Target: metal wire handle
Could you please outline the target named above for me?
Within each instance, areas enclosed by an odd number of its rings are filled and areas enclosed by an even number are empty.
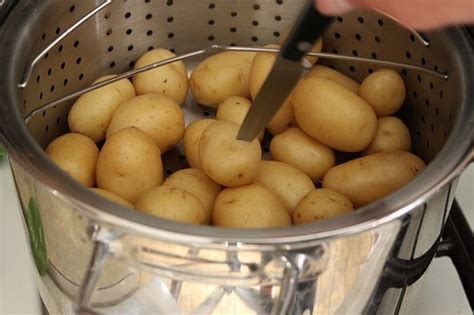
[[[128,71],[114,77],[91,85],[85,88],[47,103],[28,113],[25,119],[26,124],[36,115],[46,110],[59,104],[76,98],[84,94],[100,88],[126,78],[129,78],[137,74],[141,73],[175,62],[180,61],[204,54],[215,53],[226,51],[257,52],[278,53],[280,49],[270,48],[250,47],[238,46],[212,45],[206,48],[162,60],[140,68]],[[356,57],[329,53],[325,53],[307,52],[306,56],[314,56],[325,59],[341,60],[348,61],[353,61],[378,65],[397,68],[405,68],[423,72],[444,80],[448,80],[448,75],[433,70],[418,66],[390,61],[378,60],[360,57]]]
[[[18,86],[21,88],[25,88],[27,85],[32,73],[34,68],[39,61],[43,57],[53,48],[65,38],[73,32],[80,26],[92,17],[111,4],[113,0],[105,0],[103,3],[85,15],[77,21],[70,27],[67,29],[59,36],[45,48],[35,57],[31,63],[27,68],[23,76],[21,81]]]

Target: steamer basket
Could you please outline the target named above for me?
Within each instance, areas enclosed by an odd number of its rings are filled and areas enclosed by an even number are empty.
[[[449,29],[419,37],[388,18],[373,12],[355,11],[338,19],[324,37],[324,52],[412,64],[449,74],[447,80],[407,68],[399,69],[407,85],[407,100],[400,114],[410,128],[414,152],[430,163],[427,169],[410,184],[387,197],[344,217],[291,228],[264,230],[241,230],[191,226],[162,220],[123,208],[92,193],[69,178],[47,159],[42,150],[52,139],[67,131],[67,113],[72,103],[68,102],[49,108],[25,123],[23,118],[45,103],[83,88],[100,76],[129,70],[139,56],[152,47],[168,48],[179,54],[207,47],[212,44],[254,46],[275,43],[290,26],[303,3],[289,0],[202,1],[168,0],[116,0],[87,21],[49,51],[35,66],[25,88],[17,87],[35,56],[79,19],[99,5],[100,1],[56,0],[7,0],[0,3],[1,78],[0,91],[1,140],[8,149],[25,224],[37,270],[35,282],[50,313],[82,311],[106,313],[280,314],[297,313],[312,314],[409,312],[401,302],[403,298],[414,300],[424,272],[433,258],[454,194],[457,178],[471,159],[474,124],[472,44],[461,29]],[[319,61],[359,80],[378,68],[372,64],[323,59]],[[184,106],[187,121],[213,114],[189,99]],[[185,157],[176,149],[165,157],[166,173],[184,167]],[[191,70],[199,59],[185,61]]]

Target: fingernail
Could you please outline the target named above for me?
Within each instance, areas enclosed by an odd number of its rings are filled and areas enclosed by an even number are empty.
[[[317,2],[318,8],[321,12],[325,14],[332,15],[341,14],[351,10],[353,7],[351,3],[347,0],[318,0]]]

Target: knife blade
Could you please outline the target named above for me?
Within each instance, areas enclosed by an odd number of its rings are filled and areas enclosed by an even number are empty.
[[[278,111],[304,73],[302,62],[306,52],[310,51],[313,44],[324,32],[333,20],[333,18],[322,15],[314,8],[314,0],[307,0],[286,41],[279,53],[272,69],[255,99],[254,103],[247,114],[242,124],[237,137],[238,140],[252,141],[257,137],[260,132],[264,130],[267,125]]]

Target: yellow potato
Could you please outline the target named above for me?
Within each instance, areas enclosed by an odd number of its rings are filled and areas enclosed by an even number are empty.
[[[273,138],[270,144],[270,152],[274,159],[288,164],[300,170],[310,177],[314,181],[321,179],[327,171],[335,165],[335,155],[332,149],[307,135],[298,128],[292,127]]]
[[[279,198],[267,189],[255,184],[225,189],[218,196],[215,202],[213,213],[213,221],[215,226],[238,228],[261,228],[282,227],[291,225],[291,220],[287,210]]]
[[[240,126],[232,122],[218,121],[205,129],[200,139],[199,148],[199,158],[201,162],[203,171],[212,179],[216,182],[224,186],[233,187],[252,183],[255,180],[262,155],[260,144],[257,139],[251,142],[244,141],[236,139]]]
[[[324,66],[320,65],[315,65],[311,71],[306,75],[306,78],[316,77],[330,80],[337,83],[341,85],[352,92],[357,94],[359,90],[359,83],[347,76],[329,67]]]
[[[247,98],[239,96],[232,96],[225,99],[219,106],[217,110],[216,117],[217,120],[234,122],[240,125],[242,124],[252,104]],[[258,137],[261,142],[265,133],[261,132]]]
[[[213,119],[203,119],[194,121],[186,127],[183,140],[184,148],[185,153],[188,164],[193,168],[197,168],[202,169],[199,157],[199,144],[200,138],[205,129],[217,120]]]
[[[163,180],[163,169],[160,149],[150,136],[139,129],[134,127],[129,127],[121,130],[109,138],[107,140],[100,153],[97,164],[97,186],[114,193],[132,203],[136,201],[139,196],[161,184]]]
[[[289,213],[291,215],[299,201],[308,193],[315,189],[315,187],[311,179],[304,173],[298,169],[288,164],[277,161],[262,161],[260,165],[255,183],[265,187],[275,194],[283,202]]]
[[[253,61],[251,68],[249,86],[252,99],[255,99],[263,84],[271,70],[276,59],[277,54],[271,53],[257,53]],[[274,135],[278,134],[289,128],[294,119],[293,114],[293,109],[288,98],[287,100],[275,115],[267,126],[267,130]],[[279,48],[279,45],[267,45],[266,48]]]
[[[362,155],[367,155],[379,152],[388,151],[410,151],[411,145],[411,139],[409,130],[405,124],[395,116],[380,117],[377,122],[377,131],[375,137],[371,143],[362,153]]]
[[[166,179],[163,185],[166,186],[170,186],[179,188],[192,194],[200,200],[206,213],[206,218],[205,223],[210,223],[212,216],[212,210],[215,200],[221,189],[220,185],[211,180],[202,170],[195,168],[191,168],[187,169],[183,169],[176,172]]]
[[[224,52],[212,56],[202,61],[194,70],[191,75],[190,82],[191,91],[196,101],[204,106],[216,107],[226,98],[232,96],[237,96],[250,97],[249,84],[249,76],[251,64],[256,53],[242,52]]]
[[[296,123],[294,118],[293,107],[290,101],[289,97],[283,104],[280,108],[267,126],[267,130],[273,135],[278,135],[286,130],[290,127],[295,125]]]
[[[345,152],[355,152],[364,150],[370,143],[375,136],[377,124],[377,118],[372,108],[363,99],[335,82],[326,79],[318,78],[307,78],[299,83],[293,93],[291,99],[294,108],[294,112],[297,123],[303,131],[315,139],[337,150]]]
[[[178,61],[173,63],[163,66],[135,75],[133,79],[133,85],[134,85],[138,95],[154,93],[160,93],[168,96],[180,105],[183,103],[186,98],[188,90],[188,79],[186,67],[182,61]],[[159,61],[177,56],[170,51],[165,49],[154,49],[146,53],[138,59],[135,65],[135,69],[140,68]]]
[[[292,217],[294,224],[299,224],[312,222],[317,220],[340,216],[341,215],[352,212],[353,206],[350,200],[345,196],[333,190],[323,188],[314,190],[305,196],[297,205]]]
[[[363,206],[381,198],[398,189],[410,181],[425,167],[425,163],[418,157],[412,153],[400,151],[385,152],[377,153],[360,158],[338,165],[327,172],[323,180],[323,187],[335,190],[349,198],[355,207]]]
[[[169,186],[159,186],[146,193],[139,198],[135,204],[135,208],[138,210],[151,215],[169,220],[193,224],[201,225],[205,223],[206,215],[204,208],[199,199],[191,193],[175,187]]]
[[[255,100],[256,97],[262,86],[269,74],[274,64],[277,57],[277,53],[262,52],[258,52],[255,56],[251,65],[249,83],[250,94],[252,99]],[[264,47],[267,48],[280,48],[280,45],[271,44]]]
[[[133,209],[134,208],[133,204],[132,204],[123,198],[109,191],[103,189],[97,188],[91,188],[92,191],[101,196],[114,202],[126,207],[132,208]]]
[[[359,91],[359,95],[373,108],[377,116],[386,116],[391,115],[398,111],[405,101],[406,93],[404,81],[398,73],[389,69],[381,69],[366,77],[361,84]]]
[[[163,154],[172,147],[180,142],[184,135],[184,113],[177,103],[169,97],[161,94],[145,94],[134,98],[121,105],[116,111],[113,117],[107,132],[107,139],[122,129],[133,126],[138,128],[148,134],[158,145]]]
[[[53,162],[77,181],[88,187],[93,187],[95,184],[95,175],[97,160],[99,155],[99,151],[95,143],[89,138],[83,135],[75,133],[68,133],[57,138],[50,143],[46,149],[46,153]]]
[[[70,110],[68,116],[68,124],[71,132],[78,133],[88,136],[95,142],[99,142],[105,138],[106,131],[109,125],[113,115],[117,108],[124,102],[135,97],[135,91],[131,82],[127,79],[121,80],[85,94],[80,97],[73,105]],[[94,83],[106,80],[111,78],[115,75],[109,75],[96,80]]]

